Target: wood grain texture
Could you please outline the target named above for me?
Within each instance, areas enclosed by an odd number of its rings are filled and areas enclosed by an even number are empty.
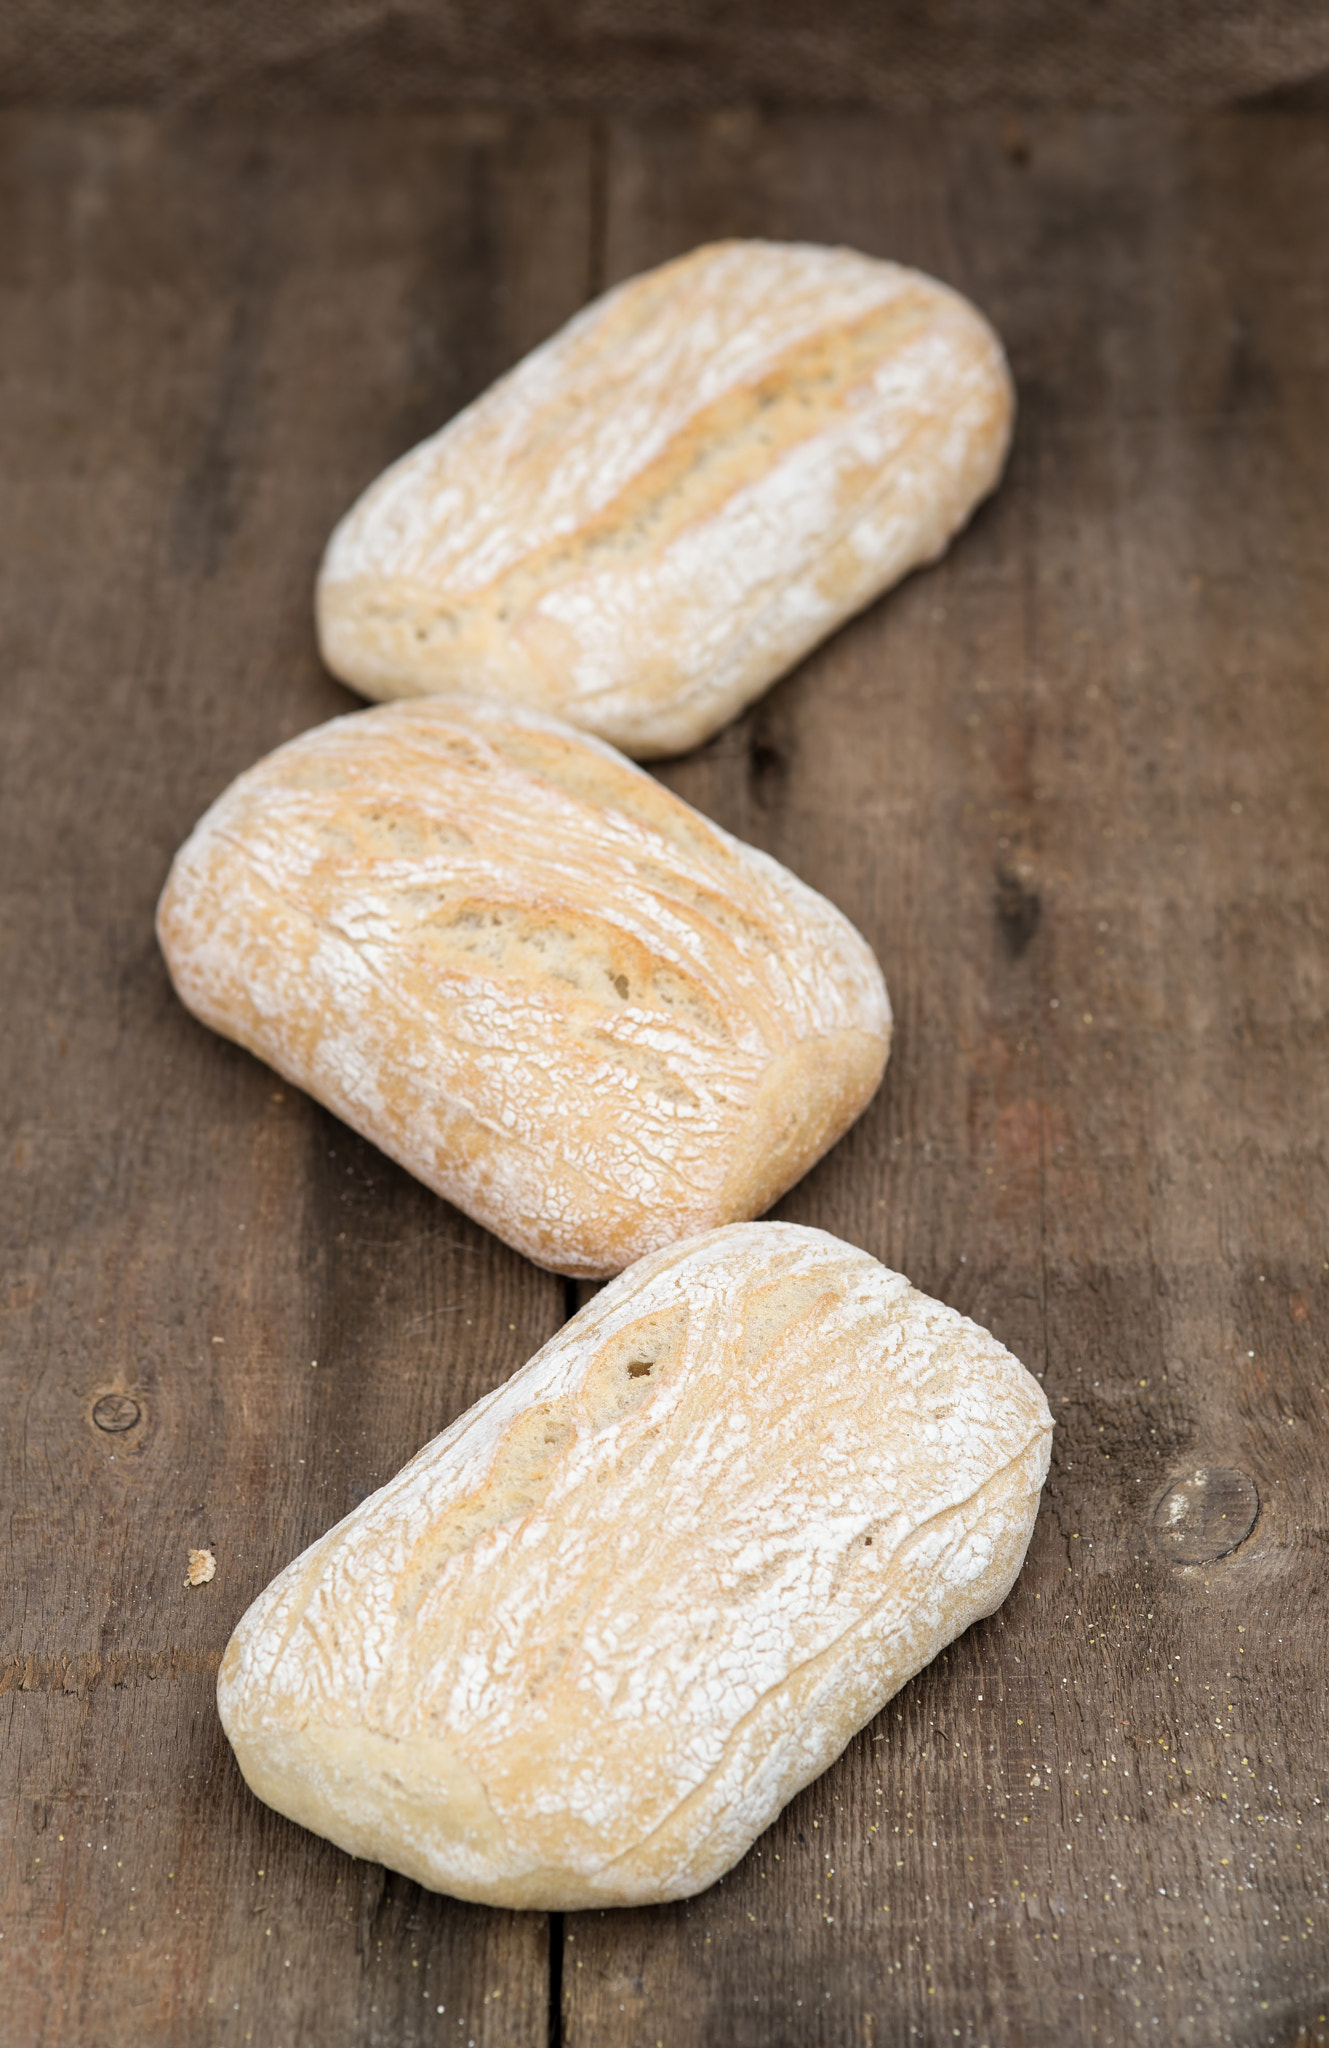
[[[569,1918],[562,1990],[566,2042],[727,2043],[1307,2042],[1327,2039],[1323,1630],[1329,1229],[1324,1146],[1329,729],[1323,658],[1329,612],[1318,534],[1329,497],[1328,268],[1317,221],[1329,197],[1329,129],[1281,118],[1178,124],[1109,120],[909,126],[728,118],[615,131],[607,206],[609,280],[718,232],[835,238],[933,270],[973,297],[1006,337],[1023,407],[1007,482],[948,557],[851,626],[703,753],[666,771],[672,786],[828,892],[875,944],[900,1014],[896,1050],[878,1103],[776,1213],[836,1230],[986,1324],[1042,1377],[1058,1423],[1051,1480],[1027,1567],[1009,1603],[918,1678],[713,1893],[656,1914]],[[1152,1525],[1160,1498],[1210,1466],[1243,1473],[1263,1503],[1249,1540],[1214,1563],[1181,1564]]]
[[[0,123],[7,502],[0,582],[7,721],[0,753],[6,1080],[3,1494],[12,1545],[3,1631],[3,1952],[16,2042],[545,2042],[551,1986],[567,2048],[1194,2043],[1329,2042],[1325,1812],[1326,1038],[1329,404],[1329,131],[1321,114],[1263,113],[1190,121],[1063,116],[934,124],[741,115],[586,132],[494,116],[183,127],[141,116]],[[1041,1375],[1058,1423],[1051,1483],[1026,1571],[1008,1605],[915,1680],[716,1890],[679,1907],[553,1921],[459,1907],[343,1857],[248,1800],[215,1723],[211,1674],[234,1619],[271,1572],[559,1325],[565,1295],[177,1008],[154,950],[150,913],[171,853],[209,799],[262,751],[351,701],[317,670],[308,598],[331,521],[378,469],[604,284],[716,233],[810,235],[920,264],[972,294],[1008,340],[1023,405],[1008,480],[948,558],[861,619],[666,781],[835,900],[879,951],[899,1030],[882,1097],[778,1213],[839,1232],[985,1324]],[[1155,1512],[1184,1488],[1188,1564]],[[184,1590],[188,1547],[216,1550],[216,1580]],[[1227,1551],[1221,1517],[1247,1509],[1259,1495],[1252,1533]]]
[[[427,0],[232,0],[223,20],[209,7],[166,0],[9,0],[0,18],[0,98],[60,105],[222,106],[273,113],[494,105],[642,113],[724,107],[741,100],[780,106],[873,107],[888,113],[1033,102],[1121,107],[1214,106],[1307,77],[1329,59],[1329,21],[1305,0],[1175,0],[1163,11],[1148,0],[1098,0],[1091,10],[1068,10],[1055,0],[928,0],[927,6],[885,7],[868,0],[728,0],[719,10],[701,0],[600,0],[553,12],[528,0],[491,0],[483,7],[429,4]]]
[[[6,1787],[0,1891],[8,1983],[0,2035],[18,2044],[470,2040],[528,2048],[547,2036],[547,1928],[542,1916],[485,1915],[358,1865],[259,1806],[243,1789],[215,1715],[215,1670],[234,1622],[271,1574],[559,1327],[565,1290],[437,1200],[266,1069],[193,1023],[173,997],[152,934],[152,912],[173,848],[231,776],[277,742],[353,703],[317,666],[310,623],[313,570],[332,518],[390,454],[500,370],[584,297],[588,160],[584,137],[556,126],[414,121],[303,129],[181,128],[131,117],[68,123],[28,117],[0,128],[6,249],[4,416],[12,477],[0,589],[6,657],[4,977],[7,991],[4,1498],[11,1538],[0,1681]],[[219,1561],[211,1584],[185,1590],[187,1548],[208,1543]]]

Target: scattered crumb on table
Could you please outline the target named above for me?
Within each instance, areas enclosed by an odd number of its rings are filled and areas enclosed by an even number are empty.
[[[188,1553],[188,1572],[184,1582],[186,1586],[197,1586],[211,1581],[216,1571],[216,1558],[210,1549],[195,1549],[191,1548]]]

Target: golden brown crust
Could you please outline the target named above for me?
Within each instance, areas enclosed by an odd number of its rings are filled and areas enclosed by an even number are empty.
[[[302,736],[241,777],[211,810],[178,856],[158,910],[161,942],[182,1000],[202,1018],[304,1087],[434,1188],[541,1264],[599,1278],[697,1229],[759,1213],[819,1157],[863,1108],[881,1078],[891,1019],[879,970],[863,940],[831,906],[766,857],[732,839],[604,745],[519,707],[434,697],[358,714]]]
[[[245,1615],[222,1660],[218,1692],[224,1725],[250,1786],[286,1815],[431,1887],[501,1905],[569,1909],[681,1898],[715,1880],[903,1682],[1008,1591],[1024,1557],[1047,1467],[1052,1422],[1038,1384],[990,1335],[830,1235],[785,1224],[725,1228],[644,1260],[603,1292],[545,1348],[285,1571]]]
[[[957,294],[918,273],[842,250],[747,241],[712,245],[633,280],[596,302],[450,425],[393,466],[353,507],[328,544],[316,604],[324,656],[336,672],[374,698],[473,688],[541,706],[643,758],[697,745],[846,617],[943,547],[998,478],[1009,436],[1013,393],[993,330]]]

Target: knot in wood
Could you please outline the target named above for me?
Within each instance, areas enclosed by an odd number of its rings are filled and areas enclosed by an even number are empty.
[[[109,1433],[119,1433],[131,1429],[139,1422],[141,1415],[139,1404],[129,1395],[122,1393],[108,1393],[99,1398],[92,1410],[92,1420],[99,1429]]]
[[[1234,1551],[1253,1530],[1261,1505],[1256,1485],[1246,1473],[1234,1468],[1198,1468],[1174,1482],[1153,1510],[1153,1531],[1160,1548],[1177,1563],[1192,1564],[1214,1561]]]

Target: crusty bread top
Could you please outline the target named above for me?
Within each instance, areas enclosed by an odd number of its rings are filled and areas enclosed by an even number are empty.
[[[329,545],[325,574],[331,582],[371,572],[460,592],[483,589],[518,568],[531,583],[549,581],[559,543],[576,534],[578,550],[644,554],[675,533],[715,491],[744,480],[754,456],[764,465],[818,432],[843,406],[844,393],[926,330],[938,300],[964,304],[944,287],[903,267],[837,248],[733,241],[704,247],[623,283],[586,308],[446,427],[389,470],[341,522]]]
[[[751,241],[713,244],[625,283],[592,304],[456,419],[385,472],[344,518],[330,541],[319,581],[320,628],[329,665],[375,697],[478,684],[542,704],[641,755],[693,743],[867,597],[939,550],[998,475],[1009,435],[1012,387],[993,330],[961,296],[920,273],[844,249]]]
[[[274,1581],[239,1626],[220,1668],[220,1710],[246,1772],[263,1796],[354,1848],[464,1895],[531,1904],[679,1896],[711,1881],[907,1677],[1006,1593],[1023,1557],[1048,1459],[1052,1422],[1038,1384],[992,1336],[856,1249],[823,1232],[779,1224],[734,1225],[647,1258],[606,1289],[506,1384],[485,1398]]]
[[[761,1212],[842,1133],[878,1084],[889,1041],[890,1005],[872,952],[839,911],[764,854],[738,842],[606,746],[529,709],[434,696],[351,715],[293,740],[238,779],[213,806],[177,857],[158,914],[160,937],[177,987],[190,1009],[307,1088],[423,1179],[544,1265],[599,1277],[706,1225]]]

